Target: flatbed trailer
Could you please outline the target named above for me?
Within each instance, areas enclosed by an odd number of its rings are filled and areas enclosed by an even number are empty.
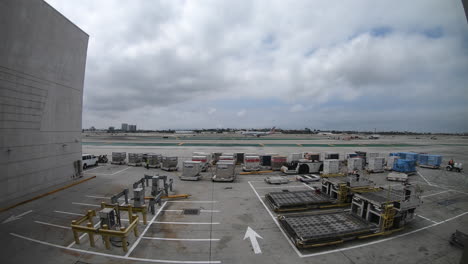
[[[308,190],[304,191],[292,191],[272,192],[265,195],[265,199],[271,208],[276,212],[301,211],[312,209],[321,208],[327,208],[334,207],[339,205],[334,202],[335,200],[323,194],[317,192],[313,190]],[[285,185],[285,190],[287,187]]]
[[[282,215],[278,216],[280,224],[297,248],[304,248],[324,246],[343,243],[344,241],[368,236],[378,232],[379,228],[377,224],[371,223],[353,214],[346,212],[327,213],[320,214],[304,214]]]
[[[413,220],[415,216],[415,209],[421,204],[420,191],[412,185],[406,185],[400,190],[382,190],[374,192],[367,192],[354,195],[350,211],[336,212],[327,212],[300,214],[291,214],[278,216],[279,221],[281,226],[288,235],[294,244],[299,248],[317,247],[338,244],[349,240],[358,239],[362,239],[379,236],[388,235],[403,229],[405,225]]]

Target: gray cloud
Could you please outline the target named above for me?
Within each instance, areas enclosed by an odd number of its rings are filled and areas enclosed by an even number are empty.
[[[466,83],[468,83],[468,29],[460,1],[390,1],[386,2],[360,1],[332,3],[309,1],[164,1],[81,1],[76,3],[67,1],[48,0],[48,2],[90,34],[84,101],[83,126],[107,126],[135,120],[147,128],[239,127],[283,126],[303,127],[304,121],[297,117],[298,113],[333,114],[336,118],[311,117],[309,127],[340,127],[353,126],[348,115],[356,115],[363,107],[370,110],[375,103],[384,110],[366,114],[367,122],[397,129],[407,129],[408,121],[387,118],[394,115],[389,109],[397,108],[401,112],[412,110],[410,129],[438,130],[442,115],[453,114],[466,125],[450,122],[443,123],[454,131],[468,130]],[[267,97],[283,103],[279,105],[244,107],[243,100],[259,100]],[[224,109],[218,102],[231,101],[238,109]],[[347,108],[331,107],[346,102]]]

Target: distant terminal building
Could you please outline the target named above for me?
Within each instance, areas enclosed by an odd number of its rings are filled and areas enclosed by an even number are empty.
[[[174,132],[176,133],[174,134],[191,134],[195,133],[194,131],[190,130],[178,130]]]
[[[136,132],[137,130],[137,126],[135,125],[129,125],[128,127],[128,131],[131,132]]]
[[[108,128],[109,133],[110,132],[114,132],[115,131],[115,127],[111,126]]]
[[[128,131],[129,128],[127,123],[122,123],[121,128],[122,131]]]
[[[0,6],[0,30],[1,34],[0,47],[0,130],[2,140],[0,142],[0,161],[1,165],[0,180],[0,204],[7,204],[30,197],[52,187],[69,181],[80,174],[78,163],[81,159],[82,149],[81,142],[83,91],[87,49],[89,36],[43,0],[2,0]]]

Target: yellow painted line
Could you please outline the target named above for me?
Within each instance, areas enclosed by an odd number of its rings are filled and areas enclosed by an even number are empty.
[[[295,144],[298,146],[302,147],[302,144]]]
[[[260,146],[264,147],[264,144],[263,143],[259,143]]]
[[[180,146],[181,146],[185,143],[183,142],[182,142],[177,145]]]

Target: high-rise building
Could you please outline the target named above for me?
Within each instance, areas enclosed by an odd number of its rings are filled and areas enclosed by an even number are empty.
[[[136,132],[136,129],[137,131],[136,125],[129,125],[129,131],[132,132]]]
[[[1,169],[0,176],[0,204],[7,204],[20,197],[24,198],[52,186],[70,181],[79,174],[77,163],[81,159],[82,149],[81,142],[83,90],[88,38],[87,34],[42,0],[2,0],[0,6],[0,90],[2,95],[0,99],[0,129],[1,133],[0,150]]]
[[[122,131],[128,131],[128,124],[126,123],[122,123],[121,128]]]

